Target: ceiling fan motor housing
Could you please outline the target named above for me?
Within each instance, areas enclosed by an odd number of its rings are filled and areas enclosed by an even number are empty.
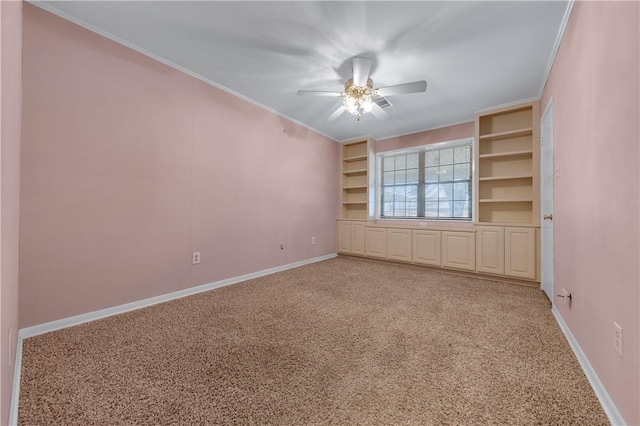
[[[353,78],[351,78],[346,81],[345,86],[345,94],[353,97],[357,98],[363,95],[373,95],[372,86],[373,88],[373,83],[371,78],[367,78],[366,85],[364,86],[358,86],[354,85]]]

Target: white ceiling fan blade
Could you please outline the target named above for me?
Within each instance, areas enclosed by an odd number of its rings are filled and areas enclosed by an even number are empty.
[[[355,86],[359,86],[361,87],[366,86],[367,81],[371,68],[372,62],[370,59],[364,58],[355,57],[353,60],[353,82]]]
[[[423,92],[426,91],[427,85],[426,81],[423,80],[414,82],[384,87],[376,89],[378,96],[387,96],[403,94]]]
[[[373,103],[372,107],[371,112],[378,120],[383,121],[389,118],[391,116],[379,106],[375,103]]]
[[[340,97],[344,94],[340,92],[321,91],[299,90],[298,89],[297,94],[301,96],[317,96],[336,97]]]
[[[325,120],[328,122],[333,121],[339,117],[345,111],[345,107],[342,105],[341,105]]]

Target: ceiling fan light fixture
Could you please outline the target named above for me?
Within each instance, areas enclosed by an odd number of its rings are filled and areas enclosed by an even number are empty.
[[[358,99],[350,95],[346,95],[343,101],[343,106],[345,107],[346,111],[353,115],[357,115],[358,113],[359,106]]]
[[[345,91],[343,105],[346,111],[355,116],[358,116],[358,121],[363,113],[370,112],[373,107],[372,88],[372,80],[368,78],[365,86],[355,86],[352,79],[348,80],[345,85]]]

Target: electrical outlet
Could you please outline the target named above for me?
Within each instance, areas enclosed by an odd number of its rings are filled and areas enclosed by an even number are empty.
[[[201,257],[200,252],[193,252],[192,257],[192,264],[198,264],[200,263],[200,259]]]
[[[312,245],[315,245],[316,243],[316,237],[314,237],[316,236],[312,237],[311,242]]]
[[[618,355],[621,357],[623,356],[623,336],[622,329],[615,321],[613,322],[614,328],[614,348]]]

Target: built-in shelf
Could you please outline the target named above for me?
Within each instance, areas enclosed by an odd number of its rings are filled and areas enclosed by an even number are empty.
[[[343,158],[343,161],[350,162],[365,160],[367,159],[367,155],[356,155],[358,156],[353,156],[345,158]]]
[[[366,220],[373,217],[373,202],[372,198],[374,193],[372,189],[375,184],[373,170],[368,170],[373,167],[373,160],[375,157],[375,142],[371,139],[365,139],[345,143],[341,145],[341,159],[340,163],[341,177],[341,207],[340,218],[354,220]]]
[[[519,175],[499,176],[481,177],[480,176],[479,181],[490,181],[501,180],[522,179],[527,179],[532,178],[534,177],[530,174],[522,174],[524,175]]]
[[[533,150],[529,149],[528,150],[524,150],[505,152],[498,153],[484,154],[479,155],[480,160],[481,159],[492,158],[502,158],[520,156],[529,156],[533,154]]]
[[[506,131],[488,134],[478,136],[480,141],[489,141],[497,139],[515,138],[515,137],[532,135],[533,130],[531,127],[524,128]]]
[[[476,115],[476,136],[477,146],[476,165],[477,177],[476,220],[483,223],[506,223],[535,225],[539,223],[539,101],[534,101],[511,107],[502,108]]]
[[[479,202],[482,203],[504,203],[509,202],[507,203],[520,202],[530,202],[534,201],[530,198],[509,198],[507,199],[480,199]]]
[[[346,175],[365,174],[367,173],[367,169],[357,169],[353,170],[343,171],[343,174]]]
[[[540,226],[536,224],[525,223],[513,222],[489,222],[479,221],[474,224],[477,226],[513,226],[531,228],[537,228]]]

